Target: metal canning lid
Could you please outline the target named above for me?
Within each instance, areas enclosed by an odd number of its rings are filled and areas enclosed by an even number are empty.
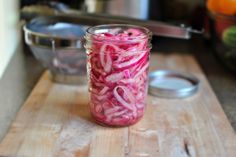
[[[157,70],[159,71],[151,72],[149,75],[149,94],[160,97],[171,98],[183,98],[188,97],[192,95],[198,91],[199,85],[199,79],[193,75],[191,74],[185,73],[169,70]]]

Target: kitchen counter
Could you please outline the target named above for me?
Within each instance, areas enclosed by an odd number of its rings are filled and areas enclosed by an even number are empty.
[[[190,53],[195,56],[207,77],[223,108],[235,131],[236,129],[236,106],[235,102],[236,98],[236,77],[222,66],[213,54],[212,51],[205,42],[204,42],[198,37],[194,37],[193,39],[188,41],[184,40],[171,39],[163,38],[155,38],[153,44],[153,50],[156,50],[160,53]],[[28,50],[22,48],[22,45],[19,45],[18,49],[7,68],[7,69],[3,77],[0,81],[0,109],[0,140],[2,139],[20,107],[26,99],[32,89],[41,75],[44,69],[34,58]]]

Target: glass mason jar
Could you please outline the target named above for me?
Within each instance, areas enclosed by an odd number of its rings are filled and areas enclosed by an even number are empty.
[[[86,41],[85,45],[88,61],[87,66],[89,86],[90,110],[92,115],[98,123],[110,126],[126,126],[134,124],[142,118],[144,113],[147,98],[148,78],[149,56],[151,46],[150,42],[151,36],[151,32],[146,28],[137,26],[122,24],[113,24],[109,25],[101,25],[89,28],[86,33],[85,37]]]

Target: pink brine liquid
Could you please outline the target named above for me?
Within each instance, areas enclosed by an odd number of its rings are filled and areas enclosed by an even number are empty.
[[[126,25],[102,25],[100,26],[91,27],[87,30],[85,47],[86,47],[88,62],[87,66],[89,81],[90,107],[91,113],[97,122],[110,126],[127,126],[135,123],[140,120],[144,113],[147,98],[148,78],[149,56],[151,47],[149,42],[151,35],[150,31],[142,27]]]

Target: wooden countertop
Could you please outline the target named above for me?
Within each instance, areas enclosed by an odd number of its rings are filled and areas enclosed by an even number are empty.
[[[43,75],[25,103],[19,111],[15,120],[0,145],[0,155],[9,156],[26,156],[35,157],[50,156],[107,157],[137,157],[166,157],[198,157],[196,156],[207,157],[211,156],[218,157],[234,157],[236,153],[236,136],[220,104],[201,70],[192,57],[188,55],[162,55],[152,54],[150,71],[161,69],[168,69],[191,72],[199,78],[201,82],[201,86],[199,92],[192,97],[185,99],[166,99],[149,96],[147,108],[144,118],[139,122],[133,126],[121,128],[108,128],[97,125],[90,116],[88,108],[87,88],[86,85],[81,87],[55,84],[51,82],[47,72]]]

